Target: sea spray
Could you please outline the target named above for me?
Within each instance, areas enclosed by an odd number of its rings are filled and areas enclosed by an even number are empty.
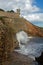
[[[25,31],[21,31],[17,33],[16,32],[16,37],[19,43],[20,50],[19,48],[19,50],[17,49],[14,51],[18,51],[17,52],[22,54],[27,55],[34,60],[35,60],[35,57],[39,57],[40,56],[42,51],[43,51],[43,43],[38,43],[34,42],[34,38],[32,37],[28,37],[27,33],[23,32]],[[35,40],[37,41],[36,37]],[[30,38],[31,38],[31,39],[30,40]]]
[[[16,37],[19,43],[19,46],[21,49],[25,47],[23,46],[26,45],[29,40],[28,37],[27,33],[23,32],[25,31],[21,31],[17,33],[16,32]]]

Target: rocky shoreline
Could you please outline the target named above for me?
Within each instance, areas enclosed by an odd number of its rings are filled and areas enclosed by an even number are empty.
[[[35,58],[38,63],[38,65],[43,65],[43,51],[41,55],[42,56]]]
[[[40,57],[34,59],[36,59],[36,61],[35,61],[27,56],[25,55],[23,55],[14,51],[10,56],[9,60],[6,61],[1,64],[2,65],[43,65],[43,51]]]
[[[27,56],[21,54],[14,51],[11,55],[10,58],[11,59],[3,63],[3,65],[33,65],[33,59],[32,59]]]

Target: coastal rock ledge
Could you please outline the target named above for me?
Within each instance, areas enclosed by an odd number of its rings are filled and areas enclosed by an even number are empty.
[[[7,61],[2,64],[7,65],[33,65],[33,61],[34,63],[33,59],[29,58],[29,57],[16,52],[13,52],[11,55],[9,62]]]

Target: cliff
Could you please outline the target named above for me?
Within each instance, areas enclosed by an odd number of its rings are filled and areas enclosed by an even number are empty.
[[[10,54],[14,49],[17,45],[18,47],[18,43],[16,39],[16,33],[19,31],[24,30],[28,35],[32,36],[36,36],[43,37],[43,29],[36,26],[32,24],[28,21],[22,17],[21,17],[16,13],[14,13],[2,12],[2,14],[0,10],[0,56],[1,60],[0,61],[1,63],[5,61],[9,58]]]

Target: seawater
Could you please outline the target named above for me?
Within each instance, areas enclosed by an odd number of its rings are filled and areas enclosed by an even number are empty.
[[[27,35],[28,34],[23,31],[21,31],[17,33],[16,36],[19,43],[19,45],[20,49],[18,50],[19,49],[14,50],[17,51],[19,53],[26,55],[34,60],[35,60],[35,57],[39,57],[43,51],[43,36],[42,38],[40,37],[30,37]],[[38,63],[37,62],[33,62],[33,65],[38,65]]]

